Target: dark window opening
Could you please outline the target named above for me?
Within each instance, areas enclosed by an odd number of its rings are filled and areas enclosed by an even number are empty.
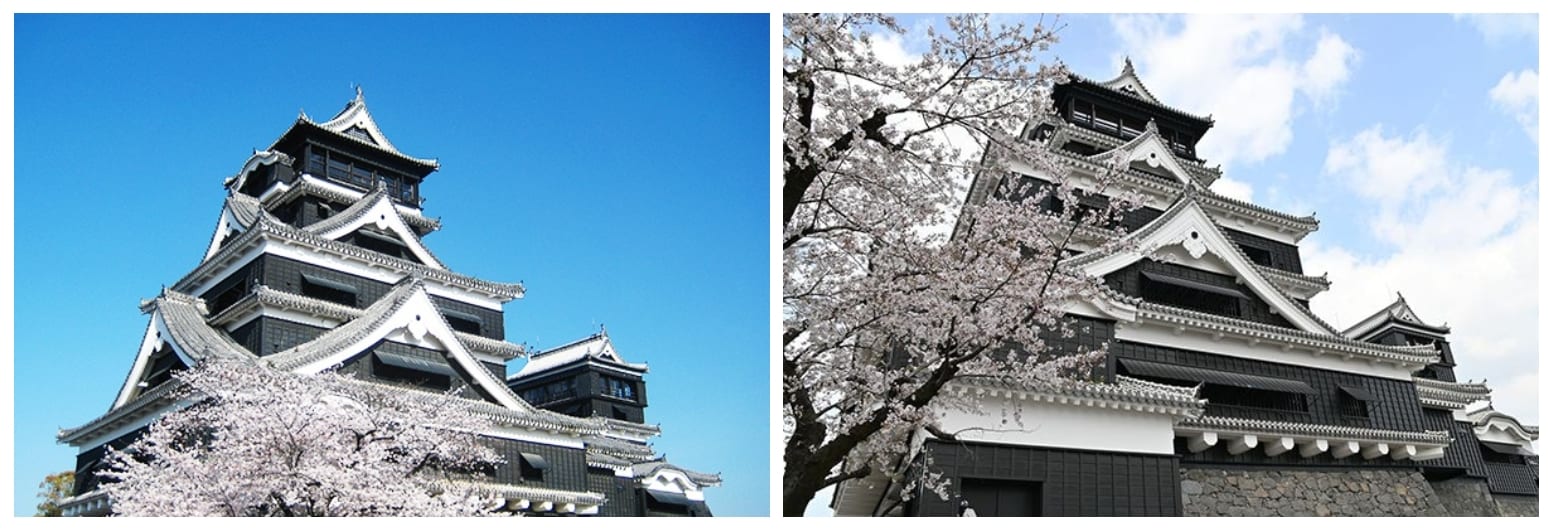
[[[442,310],[443,315],[452,329],[463,332],[477,335],[481,333],[483,320],[478,316],[449,310]]]
[[[612,409],[612,413],[613,419],[627,421],[631,421],[628,414],[626,410],[620,408],[614,407]]]
[[[397,258],[418,262],[412,251],[401,241],[395,237],[366,230],[356,231],[351,241],[356,245],[362,248]]]
[[[248,286],[247,282],[239,281],[237,283],[229,287],[213,298],[208,307],[209,314],[214,315],[218,314],[233,305],[248,293]]]
[[[417,207],[417,185],[412,177],[394,171],[368,164],[317,145],[313,145],[309,147],[307,171],[317,176],[364,191],[370,191],[379,183],[388,190],[389,195],[399,202]]]
[[[274,171],[273,166],[267,166],[261,165],[249,173],[240,190],[240,192],[250,196],[256,197],[266,190],[269,184]]]
[[[1239,318],[1241,314],[1241,302],[1243,295],[1230,289],[1154,274],[1142,273],[1140,280],[1140,290],[1141,298],[1155,303],[1218,315]]]
[[[1308,411],[1306,396],[1302,394],[1267,390],[1250,389],[1218,384],[1205,383],[1200,393],[1201,397],[1207,399],[1210,406],[1218,405],[1303,413]]]
[[[533,405],[542,405],[567,399],[571,399],[577,396],[575,379],[564,379],[546,384],[542,386],[525,390],[521,393],[524,400]]]
[[[451,389],[451,378],[449,374],[449,367],[441,368],[434,368],[427,366],[431,363],[417,362],[403,362],[408,356],[373,354],[371,368],[373,376],[384,381],[404,383],[416,386],[445,391]]]
[[[306,274],[302,274],[301,285],[301,294],[308,297],[319,299],[353,307],[356,306],[358,290],[354,287],[344,283],[313,276]]]
[[[523,481],[542,481],[544,478],[544,471],[550,466],[542,456],[531,453],[521,453],[519,458],[520,464],[520,476]]]
[[[1374,396],[1363,388],[1340,385],[1340,390],[1338,394],[1338,407],[1341,415],[1353,418],[1369,418],[1370,404]]]
[[[1259,265],[1272,268],[1273,264],[1272,253],[1268,250],[1256,247],[1244,245],[1238,245],[1245,255],[1253,262]]]
[[[1041,482],[969,478],[961,478],[961,495],[978,517],[1034,517],[1042,515],[1042,486]]]
[[[603,382],[605,395],[625,400],[634,401],[636,398],[635,388],[633,382],[617,378],[603,376]]]
[[[168,343],[164,343],[159,349],[152,353],[148,361],[148,366],[142,388],[147,389],[154,388],[170,380],[175,373],[183,370],[187,367]]]

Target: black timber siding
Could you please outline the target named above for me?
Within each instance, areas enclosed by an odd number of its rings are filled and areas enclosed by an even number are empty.
[[[257,259],[233,272],[198,295],[205,300],[209,315],[215,315],[244,297],[253,290],[254,285],[261,281],[262,275],[263,259]]]
[[[350,374],[360,379],[373,381],[389,385],[417,388],[433,392],[443,392],[448,390],[426,385],[421,385],[385,377],[376,372],[380,367],[379,363],[373,361],[374,352],[381,351],[445,364],[452,367],[455,374],[449,377],[449,390],[455,390],[454,395],[468,399],[494,401],[490,396],[483,395],[472,382],[471,375],[465,372],[460,365],[445,352],[385,341],[381,341],[366,350],[362,353],[344,362],[336,371],[343,374]]]
[[[605,494],[608,500],[600,507],[598,516],[631,517],[641,515],[639,492],[634,488],[632,479],[617,477],[612,470],[597,468],[587,468],[588,491]]]
[[[1305,382],[1317,393],[1307,397],[1307,413],[1274,410],[1206,405],[1206,415],[1237,417],[1418,432],[1426,429],[1424,415],[1412,382],[1220,355],[1117,340],[1111,345],[1107,368],[1109,377],[1116,375],[1118,360],[1126,358],[1173,364]],[[1359,387],[1374,395],[1375,400],[1368,404],[1368,419],[1342,415],[1338,409],[1340,385]]]
[[[575,379],[575,393],[573,397],[541,403],[532,403],[540,408],[579,417],[602,416],[613,418],[615,409],[625,414],[624,420],[639,423],[644,423],[644,410],[648,405],[647,385],[641,376],[620,370],[605,370],[583,363],[575,364],[555,369],[541,375],[508,383],[509,388],[520,397],[524,391],[568,379]],[[604,394],[603,375],[634,382],[636,400],[632,402]]]
[[[1444,468],[1455,470],[1462,470],[1468,477],[1481,478],[1486,476],[1486,468],[1477,439],[1470,423],[1456,421],[1449,410],[1430,408],[1423,409],[1426,430],[1447,431],[1453,439],[1452,443],[1446,448],[1441,458],[1423,462],[1422,465],[1430,475]]]
[[[970,478],[1041,482],[1042,501],[1041,514],[1045,516],[1177,516],[1181,514],[1178,458],[1171,455],[1151,455],[973,443],[931,441],[925,444],[928,465],[952,483],[953,498],[943,500],[931,491],[914,492],[918,500],[910,504],[913,516],[955,516],[960,498],[960,486],[962,478]]]
[[[569,491],[589,491],[588,471],[584,450],[503,438],[485,437],[483,441],[503,459],[504,463],[496,467],[493,479],[498,483],[511,484],[518,484]],[[520,470],[521,456],[523,452],[540,455],[547,461],[549,468],[544,470],[541,480],[522,479]],[[595,493],[610,493],[604,491]]]
[[[265,356],[280,352],[315,339],[330,329],[269,317],[259,317],[252,322],[241,327],[229,334],[233,339],[247,347],[256,355]]]
[[[1271,262],[1261,264],[1271,268],[1294,273],[1301,274],[1303,270],[1299,254],[1298,247],[1229,228],[1222,228],[1227,237],[1240,247],[1250,247],[1266,251]],[[1244,254],[1248,253],[1244,249]]]
[[[1228,238],[1239,247],[1244,249],[1243,254],[1252,255],[1245,248],[1252,248],[1262,251],[1268,257],[1268,262],[1259,264],[1275,269],[1299,274],[1303,272],[1298,246],[1276,241],[1233,229],[1220,227]],[[1117,224],[1127,233],[1136,231],[1154,221],[1165,212],[1159,208],[1140,207],[1125,213]],[[1021,195],[1029,196],[1051,185],[1048,181],[1025,175],[1018,175],[1020,181],[1026,183]],[[1081,203],[1101,208],[1109,204],[1106,196],[1094,195],[1082,197]],[[1042,211],[1055,213],[1059,211],[1051,195],[1037,204]]]
[[[1229,289],[1240,293],[1247,298],[1238,301],[1239,315],[1222,315],[1249,321],[1289,328],[1293,327],[1285,318],[1270,311],[1270,305],[1244,285],[1238,285],[1234,277],[1200,270],[1174,264],[1145,259],[1106,275],[1105,280],[1108,285],[1119,292],[1132,296],[1141,296],[1140,273],[1145,272],[1157,273]]]
[[[105,469],[103,460],[108,447],[121,450],[134,442],[147,432],[148,426],[139,428],[88,450],[78,454],[75,470],[75,478],[73,495],[81,495],[96,489],[101,482],[96,473]]]
[[[1538,471],[1535,465],[1492,462],[1485,462],[1488,473],[1487,480],[1491,492],[1495,493],[1538,496]]]
[[[263,283],[271,288],[291,293],[301,294],[303,273],[316,277],[347,284],[357,289],[356,307],[364,308],[379,300],[391,289],[392,285],[336,271],[320,266],[272,255],[265,255],[258,258],[263,264]],[[432,300],[438,308],[471,314],[480,318],[483,322],[479,335],[504,341],[503,312],[488,309],[449,299],[433,296]]]

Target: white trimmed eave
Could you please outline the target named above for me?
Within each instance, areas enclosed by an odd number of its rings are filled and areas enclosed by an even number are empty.
[[[1362,343],[1324,338],[1314,334],[1248,322],[1153,304],[1145,303],[1140,305],[1138,318],[1132,324],[1120,325],[1119,338],[1176,347],[1163,337],[1141,336],[1163,334],[1191,341],[1199,337],[1211,344],[1195,344],[1188,348],[1241,357],[1262,358],[1276,362],[1364,374],[1399,380],[1412,380],[1411,374],[1435,360],[1434,356],[1390,352]]]
[[[353,205],[350,209],[361,208],[365,211],[357,212],[339,212],[339,216],[350,216],[351,220],[346,223],[327,226],[320,231],[308,226],[306,229],[324,238],[336,241],[366,226],[394,234],[414,255],[423,265],[440,270],[447,270],[446,266],[436,257],[428,249],[400,215],[395,202],[384,193],[367,194],[371,201]],[[319,225],[327,222],[322,220]]]
[[[244,164],[236,175],[226,180],[226,187],[230,190],[238,190],[242,188],[249,174],[254,170],[262,166],[268,166],[277,163],[288,165],[293,163],[294,159],[285,153],[273,149],[262,151],[255,151]]]
[[[365,197],[367,193],[306,173],[300,173],[294,183],[278,182],[273,184],[258,197],[262,206],[269,210],[289,202],[300,196],[312,196],[334,202],[352,204]],[[394,206],[408,224],[431,231],[440,230],[440,220],[426,217],[421,209],[393,202]]]
[[[1067,122],[1056,115],[1051,123],[1056,127],[1054,134],[1047,145],[1069,155],[1079,156],[1061,149],[1064,144],[1073,140],[1093,146],[1103,151],[1111,150],[1125,143],[1119,138],[1111,137]],[[1219,166],[1208,167],[1199,162],[1176,157],[1179,164],[1185,168],[1193,181],[1204,187],[1208,187],[1222,176]]]
[[[164,344],[170,344],[174,352],[186,366],[193,366],[197,363],[185,353],[175,342],[163,319],[161,310],[152,311],[150,320],[131,368],[110,410],[118,409],[140,395],[138,383],[144,378],[150,356]]]
[[[1145,131],[1129,141],[1115,148],[1099,154],[1092,155],[1087,159],[1100,164],[1109,164],[1118,152],[1127,153],[1122,163],[1124,167],[1138,162],[1144,163],[1152,168],[1164,169],[1185,186],[1194,182],[1191,173],[1185,169],[1161,138],[1153,120],[1147,123]]]
[[[496,496],[505,509],[524,512],[593,515],[599,513],[600,506],[606,502],[606,497],[602,494],[586,491],[571,491],[531,487],[522,485],[500,484],[479,482],[470,484],[475,490]]]
[[[1199,203],[1225,225],[1240,231],[1289,245],[1295,245],[1306,236],[1317,230],[1319,223],[1315,218],[1294,216],[1215,194],[1204,188],[1198,199]],[[1164,210],[1182,195],[1184,186],[1176,182],[1144,175],[1132,169],[1125,169],[1109,187],[1109,193],[1136,193],[1143,199],[1143,205]],[[1065,150],[1054,148],[1049,151],[1070,168],[1068,183],[1081,190],[1097,190],[1096,175],[1106,173],[1107,167],[1084,156]],[[1008,169],[1022,174],[1047,179],[1046,173],[1022,161],[1011,161]],[[987,192],[999,179],[984,179],[983,189],[973,196],[980,203],[987,198]]]
[[[1452,440],[1445,432],[1405,432],[1336,426],[1213,417],[1206,417],[1180,423],[1175,427],[1175,435],[1186,440],[1187,449],[1194,454],[1220,445],[1233,455],[1257,450],[1271,457],[1287,453],[1309,459],[1325,452],[1337,459],[1368,460],[1387,458],[1396,461],[1425,461],[1441,458]]]
[[[234,330],[260,317],[274,318],[316,327],[331,329],[363,314],[362,309],[277,290],[261,285],[256,290],[212,317],[208,324],[230,331]],[[524,356],[522,345],[454,330],[455,336],[481,361],[501,364],[511,359]]]
[[[264,253],[310,262],[322,262],[332,269],[386,283],[394,283],[414,272],[420,273],[436,295],[499,311],[504,303],[524,296],[524,287],[520,284],[498,284],[479,280],[446,270],[440,270],[329,240],[274,221],[262,220],[252,229],[243,233],[174,284],[173,290],[198,293]]]
[[[406,300],[382,322],[348,344],[327,355],[314,359],[309,359],[289,370],[296,373],[315,374],[331,368],[359,355],[375,343],[384,339],[446,352],[473,378],[472,383],[480,387],[500,404],[512,410],[531,412],[533,407],[516,397],[505,385],[486,370],[461,343],[434,305],[424,287],[422,283],[412,288]],[[284,359],[308,357],[307,350],[314,342],[323,340],[331,334],[340,332],[340,327],[320,337],[284,352],[277,353],[265,360],[280,362]],[[394,302],[385,297],[377,304],[389,304]]]
[[[1085,383],[1071,382],[1061,386],[1052,384],[1041,387],[1031,387],[957,379],[948,384],[945,390],[960,396],[979,399],[986,398],[999,398],[1013,401],[1106,409],[1137,413],[1166,415],[1182,418],[1198,416],[1202,410],[1204,401],[1177,393],[1153,391],[1147,392],[1112,384]]]
[[[1472,416],[1475,434],[1480,440],[1517,445],[1530,449],[1531,443],[1537,440],[1539,436],[1536,428],[1527,428],[1513,417],[1496,411],[1490,410],[1484,414]]]
[[[1163,248],[1179,245],[1194,259],[1200,259],[1206,254],[1214,254],[1248,287],[1295,327],[1307,332],[1332,335],[1338,332],[1321,322],[1271,284],[1252,262],[1246,258],[1222,232],[1196,201],[1185,199],[1173,208],[1181,209],[1169,216],[1165,213],[1155,221],[1160,226],[1148,226],[1126,237],[1141,235],[1133,249],[1121,250],[1096,259],[1082,266],[1085,273],[1094,277],[1103,277],[1152,255]]]

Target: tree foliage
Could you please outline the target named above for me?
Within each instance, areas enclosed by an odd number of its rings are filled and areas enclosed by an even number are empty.
[[[36,516],[45,517],[58,517],[62,515],[60,504],[65,499],[73,495],[75,475],[73,471],[64,471],[48,475],[39,485],[40,489],[38,496],[42,500],[37,506]]]
[[[922,431],[949,438],[937,428],[937,413],[953,409],[977,410],[978,404],[943,391],[956,379],[983,378],[1024,385],[1052,384],[1100,359],[1101,351],[1053,357],[1043,341],[1054,334],[1073,332],[1060,307],[1096,295],[1100,281],[1060,266],[1072,242],[1082,237],[1094,251],[1118,244],[1108,231],[1090,229],[1092,224],[1106,224],[1134,204],[1124,195],[1090,212],[1071,207],[1059,214],[1044,213],[1035,206],[1053,193],[1070,206],[1080,202],[1066,182],[1068,171],[1040,142],[1028,140],[1026,125],[1047,116],[1052,84],[1065,74],[1059,64],[1039,65],[1038,57],[1057,37],[1050,26],[994,25],[987,16],[956,16],[926,33],[927,51],[917,58],[889,59],[878,52],[880,38],[898,39],[905,31],[886,15],[789,15],[784,16],[783,287],[784,514],[798,516],[819,489],[876,472],[902,479],[912,438]],[[965,206],[966,184],[973,178],[990,179],[992,193]],[[1035,173],[1056,185],[1033,189],[1008,173]],[[1097,191],[1106,191],[1112,169],[1095,177]]]
[[[501,461],[474,433],[491,431],[492,421],[470,411],[463,400],[445,395],[385,387],[332,374],[301,376],[232,361],[210,361],[178,375],[183,399],[194,404],[160,417],[143,437],[122,451],[109,451],[103,485],[118,515],[151,516],[462,516],[490,514],[492,500],[479,495],[467,478]]]

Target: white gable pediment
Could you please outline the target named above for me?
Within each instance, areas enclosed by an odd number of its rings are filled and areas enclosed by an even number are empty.
[[[112,407],[114,409],[121,407],[138,395],[138,384],[145,378],[149,365],[149,358],[164,346],[169,346],[185,366],[195,366],[195,360],[190,357],[173,340],[159,308],[153,312],[132,367]]]
[[[398,212],[397,207],[384,190],[376,190],[365,196],[353,205],[329,218],[307,227],[306,229],[322,237],[336,241],[366,227],[391,234],[408,248],[419,262],[432,268],[446,270],[446,266],[434,256]]]
[[[1092,156],[1091,161],[1106,162],[1120,155],[1124,157],[1123,163],[1130,166],[1141,165],[1168,173],[1185,186],[1193,182],[1192,176],[1187,172],[1161,137],[1154,121],[1148,122],[1145,131],[1128,142],[1104,153]]]
[[[274,367],[308,375],[328,370],[364,353],[372,346],[385,339],[447,352],[449,359],[471,376],[471,383],[480,387],[499,404],[514,410],[530,412],[535,409],[517,397],[499,380],[489,373],[463,345],[432,302],[422,282],[414,281],[406,285],[401,285],[377,302],[363,315],[308,342],[271,356],[266,360]]]
[[[1101,255],[1084,256],[1075,262],[1089,275],[1102,277],[1148,257],[1172,256],[1182,263],[1234,276],[1299,330],[1319,334],[1337,334],[1302,307],[1272,285],[1240,251],[1191,196],[1186,196],[1153,223],[1125,237],[1136,240],[1134,248]]]

